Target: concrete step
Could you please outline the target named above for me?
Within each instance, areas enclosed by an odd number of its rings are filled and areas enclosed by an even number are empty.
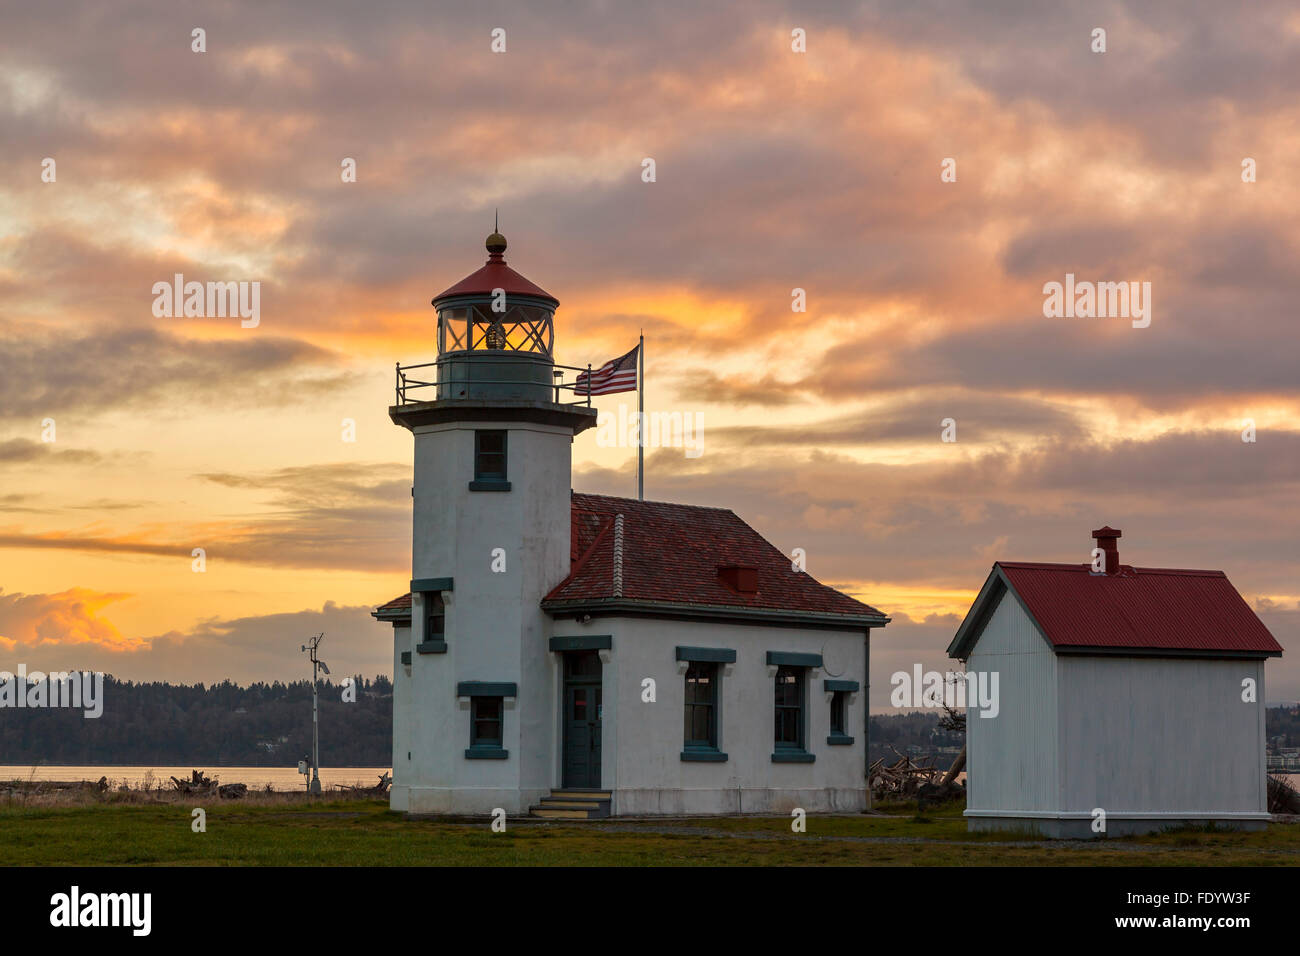
[[[592,800],[601,800],[608,801],[612,799],[612,791],[604,791],[569,790],[551,790],[551,797],[567,799]]]
[[[554,790],[549,796],[541,798],[539,804],[530,808],[530,815],[546,819],[595,819],[608,818],[611,814],[612,791],[603,791]]]
[[[559,809],[536,806],[530,809],[530,815],[536,817],[544,819],[561,819],[584,820],[599,818],[597,812],[591,809]]]

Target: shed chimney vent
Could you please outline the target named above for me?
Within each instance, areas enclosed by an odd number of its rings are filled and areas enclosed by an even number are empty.
[[[1104,556],[1104,572],[1109,575],[1117,575],[1120,569],[1117,541],[1122,535],[1122,531],[1106,526],[1091,532],[1096,542],[1096,547],[1102,551]]]

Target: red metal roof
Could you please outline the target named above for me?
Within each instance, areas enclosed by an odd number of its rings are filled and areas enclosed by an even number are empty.
[[[1121,567],[1118,575],[1092,573],[1090,565],[1002,562],[994,564],[994,575],[999,569],[1052,645],[1059,649],[1086,648],[1174,650],[1181,652],[1280,655],[1282,648],[1222,571]]]
[[[499,288],[504,290],[507,295],[528,295],[543,298],[558,306],[558,300],[507,265],[503,254],[494,252],[489,257],[486,264],[432,299],[435,304],[445,298],[459,295],[476,294],[489,295]]]
[[[810,574],[795,571],[789,558],[728,509],[713,508],[575,493],[572,497],[572,569],[570,575],[548,594],[541,604],[546,609],[613,599],[662,605],[783,611],[886,620],[880,611],[816,581]],[[717,571],[722,566],[755,567],[759,586],[753,594],[729,588]],[[615,517],[623,515],[621,563],[616,554]],[[615,567],[621,564],[621,590],[616,587]]]

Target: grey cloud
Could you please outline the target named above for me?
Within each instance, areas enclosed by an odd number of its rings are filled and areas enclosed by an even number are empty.
[[[943,420],[953,418],[958,441],[970,443],[1020,436],[1058,439],[1080,437],[1084,434],[1077,413],[1063,405],[1039,400],[952,391],[946,395],[929,393],[922,397],[899,397],[887,399],[883,406],[789,426],[766,425],[710,427],[706,439],[751,446],[772,447],[784,445],[811,447],[852,445],[861,446],[901,441],[913,442],[940,441]]]
[[[332,353],[305,342],[252,332],[237,340],[191,340],[149,329],[97,329],[81,334],[59,330],[36,334],[0,326],[0,417],[43,416],[67,411],[96,412],[117,407],[164,406],[168,397],[184,394],[187,404],[292,404],[330,392],[352,381],[351,375],[337,371]]]
[[[14,438],[0,441],[0,464],[13,463],[28,464],[32,463],[53,464],[61,463],[78,464],[94,463],[101,460],[102,456],[95,452],[87,449],[64,448],[53,442],[42,442],[24,438]]]

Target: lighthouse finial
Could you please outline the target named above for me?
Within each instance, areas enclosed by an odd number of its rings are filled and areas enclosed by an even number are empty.
[[[499,259],[507,248],[506,238],[499,231],[499,210],[494,210],[494,232],[486,239],[486,247],[491,256],[495,259]]]

